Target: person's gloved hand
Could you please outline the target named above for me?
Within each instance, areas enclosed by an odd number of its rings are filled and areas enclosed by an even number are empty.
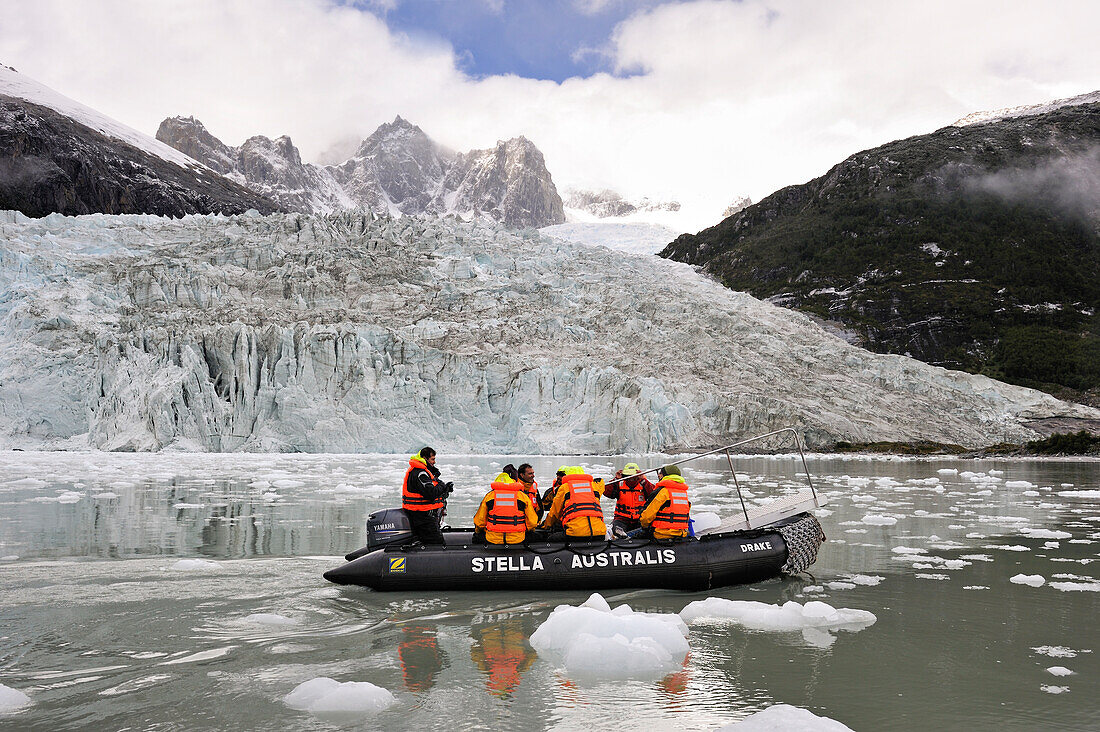
[[[454,492],[454,482],[447,482],[444,486],[445,490],[448,495]]]

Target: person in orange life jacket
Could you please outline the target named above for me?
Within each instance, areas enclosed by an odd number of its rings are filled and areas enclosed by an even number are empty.
[[[473,519],[475,531],[474,542],[496,544],[518,544],[526,540],[526,531],[533,528],[539,523],[531,500],[520,483],[512,478],[508,472],[501,472],[493,482],[490,490],[483,499]]]
[[[440,471],[435,467],[436,451],[430,447],[425,447],[409,458],[409,467],[405,475],[402,488],[402,507],[406,512],[414,538],[426,545],[441,545],[445,543],[440,527],[441,520],[444,513],[446,498],[453,490],[453,482],[442,483],[439,479]]]
[[[639,521],[645,532],[650,534],[654,539],[670,539],[687,537],[689,532],[690,502],[687,493],[688,487],[681,475],[678,466],[664,466],[658,473],[659,481],[656,485],[657,492],[649,499],[642,511]]]
[[[541,521],[544,511],[538,489],[538,484],[535,478],[533,467],[528,463],[522,463],[518,469],[518,480],[523,487],[525,492],[531,500],[534,510]]]
[[[609,483],[604,492],[604,497],[618,499],[610,533],[614,537],[623,537],[628,533],[641,527],[639,520],[645,503],[657,492],[656,487],[640,473],[640,467],[635,463],[628,463],[614,476],[618,482]]]
[[[603,489],[602,480],[594,479],[580,467],[569,467],[566,471],[551,507],[541,524],[545,528],[553,528],[559,524],[564,528],[564,537],[552,535],[548,538],[552,540],[568,537],[578,538],[603,537],[607,534],[600,503],[600,499]]]
[[[561,484],[563,478],[568,470],[568,466],[563,465],[558,467],[555,479],[551,486],[545,491],[540,502],[544,511],[549,510],[553,504],[556,493]]]

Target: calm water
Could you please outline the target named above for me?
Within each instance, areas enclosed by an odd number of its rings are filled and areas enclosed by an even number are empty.
[[[646,591],[608,593],[607,600],[650,611],[677,612],[692,600],[712,596],[775,603],[819,599],[834,606],[872,611],[878,622],[825,645],[801,633],[752,632],[733,625],[693,625],[682,670],[659,681],[575,682],[532,651],[526,640],[557,604],[583,602],[586,593],[392,595],[328,585],[320,574],[364,542],[364,518],[371,510],[396,504],[405,462],[398,456],[170,455],[2,453],[0,471],[0,683],[30,694],[34,706],[0,720],[0,727],[18,729],[579,729],[711,729],[780,702],[800,706],[859,730],[1083,730],[1100,728],[1100,579],[1100,463],[1083,461],[933,461],[810,459],[810,470],[830,504],[820,517],[829,538],[810,576],[697,594]],[[320,676],[375,683],[395,693],[398,705],[373,717],[327,719],[287,708],[281,698],[299,683]],[[448,521],[465,525],[502,458],[441,456],[440,467],[457,486]],[[697,508],[729,514],[736,504],[724,458],[685,471]],[[744,458],[735,464],[756,499],[802,485],[793,459]],[[275,613],[297,623],[272,627],[243,620],[253,613]],[[532,459],[540,478],[569,458]],[[1017,574],[1043,576],[1040,588],[1009,582]],[[182,557],[208,560],[190,572],[173,568]],[[601,457],[590,467],[598,475],[623,462]],[[873,586],[844,581],[852,574],[882,578]],[[1075,673],[1058,677],[1045,670],[1058,665]]]

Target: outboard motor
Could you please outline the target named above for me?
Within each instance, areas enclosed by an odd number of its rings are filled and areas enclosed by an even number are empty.
[[[400,508],[390,508],[371,513],[367,521],[367,552],[392,544],[411,541],[413,535],[410,522],[405,511]]]

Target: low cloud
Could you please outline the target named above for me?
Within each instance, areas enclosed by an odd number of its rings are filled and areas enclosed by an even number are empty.
[[[1082,152],[1051,158],[1029,167],[1009,169],[967,179],[965,186],[968,191],[989,194],[1007,202],[1037,207],[1055,211],[1064,216],[1088,222],[1100,227],[1100,144]]]

